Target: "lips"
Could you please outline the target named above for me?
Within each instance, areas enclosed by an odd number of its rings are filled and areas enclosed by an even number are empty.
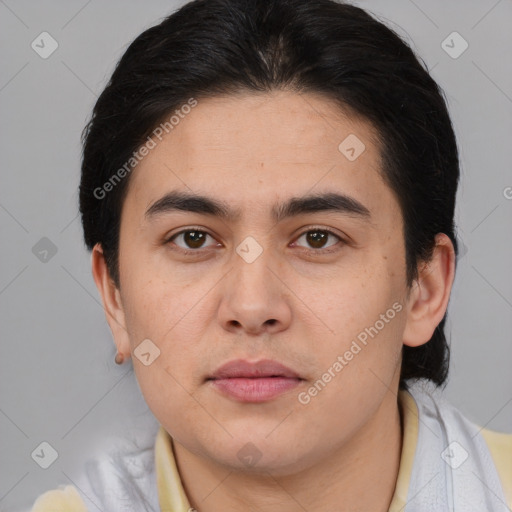
[[[269,401],[298,386],[304,379],[300,378],[298,374],[289,368],[275,361],[269,360],[263,360],[252,363],[244,360],[234,360],[223,365],[215,371],[213,375],[207,379],[215,390],[219,392],[224,396],[239,402],[251,402],[255,403]]]
[[[214,380],[218,379],[239,378],[250,378],[279,377],[295,379],[301,378],[297,373],[283,365],[275,361],[269,360],[261,360],[253,363],[243,360],[235,360],[225,364],[218,368],[210,378]]]

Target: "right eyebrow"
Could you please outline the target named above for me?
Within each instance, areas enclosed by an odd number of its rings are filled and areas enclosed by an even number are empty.
[[[235,210],[228,204],[220,200],[200,195],[185,192],[173,191],[166,194],[151,205],[145,212],[145,217],[149,219],[159,215],[174,211],[185,211],[219,217],[225,220],[238,220],[241,216],[241,210]]]

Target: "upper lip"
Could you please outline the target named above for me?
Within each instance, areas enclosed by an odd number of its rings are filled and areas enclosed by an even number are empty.
[[[253,362],[240,359],[236,359],[226,363],[220,366],[209,378],[210,379],[243,378],[256,378],[273,377],[296,378],[300,378],[298,374],[289,368],[276,361],[266,359]]]

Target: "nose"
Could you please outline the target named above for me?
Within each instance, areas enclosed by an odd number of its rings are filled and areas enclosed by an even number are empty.
[[[238,332],[252,335],[265,334],[275,334],[289,327],[292,316],[289,290],[278,276],[280,272],[276,261],[272,261],[267,252],[263,252],[255,261],[249,262],[245,260],[237,254],[233,255],[233,267],[224,280],[221,292],[222,296],[218,311],[218,319],[223,329],[232,333]]]

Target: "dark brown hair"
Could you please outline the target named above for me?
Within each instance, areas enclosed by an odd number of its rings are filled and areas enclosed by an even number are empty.
[[[395,32],[360,8],[331,0],[196,0],[186,4],[176,12],[137,37],[122,56],[108,84],[95,105],[92,117],[84,132],[80,204],[85,241],[90,250],[97,242],[102,245],[111,277],[119,287],[118,248],[121,209],[129,180],[129,171],[105,192],[104,186],[128,161],[160,122],[190,99],[245,91],[264,92],[279,88],[302,93],[320,93],[367,120],[376,128],[382,142],[382,175],[399,202],[403,214],[408,286],[418,277],[418,263],[431,259],[436,233],[446,233],[457,249],[454,227],[454,211],[459,172],[457,144],[442,91],[410,48]],[[444,334],[444,317],[430,341],[416,348],[404,346],[400,386],[405,388],[407,379],[427,378],[439,385],[446,381],[450,351]]]

